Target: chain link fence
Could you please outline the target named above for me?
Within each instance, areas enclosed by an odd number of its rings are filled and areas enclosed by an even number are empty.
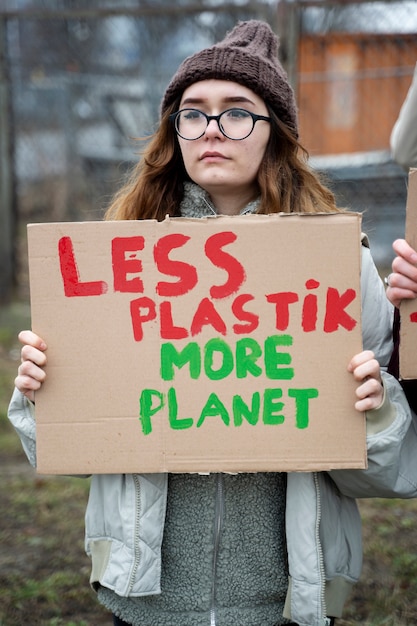
[[[135,138],[149,135],[158,119],[160,99],[172,75],[185,57],[218,40],[240,19],[260,18],[272,23],[275,15],[274,6],[264,1],[201,2],[190,0],[173,3],[169,0],[109,2],[104,0],[85,3],[72,0],[6,1],[0,8],[0,42],[2,46],[0,78],[7,89],[0,102],[0,119],[8,118],[4,128],[11,129],[8,155],[11,159],[14,197],[13,226],[17,241],[23,242],[14,257],[15,267],[25,270],[25,227],[29,221],[100,220],[111,196],[119,186],[123,175],[137,159]],[[20,272],[17,283],[27,283],[26,277]]]
[[[102,0],[87,3],[74,0],[4,0],[0,12],[0,121],[7,119],[9,145],[1,154],[11,156],[12,199],[5,202],[5,184],[1,198],[3,224],[12,222],[17,241],[24,241],[13,257],[20,270],[17,282],[25,284],[24,233],[28,221],[100,220],[111,196],[118,187],[125,172],[137,160],[135,138],[149,135],[157,121],[161,97],[169,80],[185,56],[222,38],[238,19],[260,18],[268,21],[281,38],[280,55],[296,91],[300,110],[301,140],[310,153],[314,166],[326,173],[340,203],[362,212],[377,263],[388,264],[392,239],[404,233],[406,174],[390,160],[389,135],[408,88],[417,58],[417,0],[356,3],[300,0],[275,2],[236,0],[232,2],[184,0],[174,3],[169,0],[111,2]],[[6,164],[2,155],[3,182]]]

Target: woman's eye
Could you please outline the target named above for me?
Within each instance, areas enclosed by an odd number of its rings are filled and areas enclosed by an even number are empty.
[[[241,109],[233,109],[228,112],[228,117],[234,119],[245,119],[249,117],[249,113],[245,110]]]
[[[187,111],[187,112],[183,114],[184,119],[192,121],[193,120],[200,120],[202,117],[202,113],[196,110],[190,110],[192,111]]]

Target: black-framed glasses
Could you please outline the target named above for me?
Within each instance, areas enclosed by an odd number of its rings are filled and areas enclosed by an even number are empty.
[[[208,115],[202,111],[192,108],[184,108],[170,115],[170,119],[174,124],[177,134],[182,138],[186,140],[195,140],[201,138],[204,134],[211,120],[216,121],[222,134],[226,137],[233,140],[242,140],[248,137],[252,132],[257,121],[262,121],[271,122],[271,118],[266,116],[258,115],[244,109],[238,108],[231,108],[224,111],[218,115]]]

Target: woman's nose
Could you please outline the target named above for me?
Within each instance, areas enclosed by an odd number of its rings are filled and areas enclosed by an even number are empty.
[[[205,134],[206,137],[216,137],[225,138],[220,129],[218,120],[213,119],[209,121],[204,134]]]

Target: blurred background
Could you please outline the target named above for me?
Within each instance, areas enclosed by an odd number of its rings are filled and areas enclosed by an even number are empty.
[[[88,490],[88,482],[69,478],[39,477],[28,467],[18,441],[7,422],[6,412],[20,355],[16,332],[30,325],[29,294],[25,225],[35,222],[99,220],[126,172],[137,159],[137,138],[149,135],[157,122],[160,99],[172,74],[186,56],[222,38],[239,19],[258,18],[268,21],[281,39],[280,57],[297,95],[302,142],[309,152],[314,167],[326,174],[340,205],[363,214],[363,228],[369,235],[373,256],[383,276],[392,261],[391,241],[404,234],[407,175],[390,157],[389,136],[410,85],[417,58],[417,0],[279,0],[61,0],[0,0],[0,473],[0,506],[0,626],[31,624],[82,626],[111,623],[98,607],[87,583],[89,564],[83,552],[83,516]],[[365,565],[362,585],[357,588],[340,625],[361,624],[392,626],[417,623],[417,501],[361,501],[364,524]]]
[[[370,237],[376,263],[389,265],[392,239],[404,233],[406,173],[390,159],[389,135],[409,86],[417,57],[417,0],[392,1],[300,0],[273,2],[265,0],[179,0],[90,0],[3,0],[0,4],[0,267],[0,298],[5,299],[26,287],[25,227],[28,222],[101,219],[111,194],[118,188],[123,174],[137,158],[134,138],[150,134],[158,118],[160,99],[171,76],[185,57],[223,37],[238,19],[265,18],[281,38],[280,56],[298,97],[302,141],[317,168],[327,173],[340,204],[363,213],[364,227]]]

